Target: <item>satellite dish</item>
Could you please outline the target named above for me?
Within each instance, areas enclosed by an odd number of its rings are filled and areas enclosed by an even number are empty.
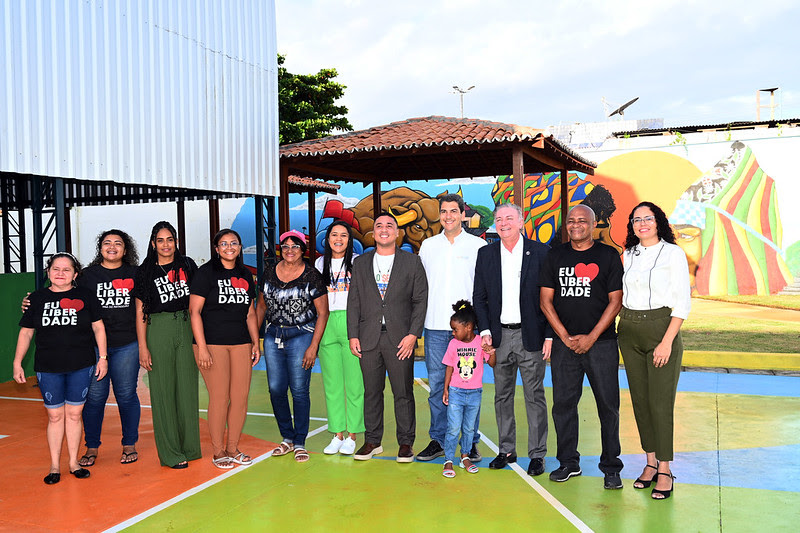
[[[624,119],[624,111],[639,99],[639,97],[635,97],[621,106],[616,109],[609,114],[608,117],[611,117],[618,114]]]

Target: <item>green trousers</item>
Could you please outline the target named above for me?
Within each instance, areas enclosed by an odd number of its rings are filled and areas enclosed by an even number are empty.
[[[149,379],[155,442],[161,464],[165,466],[174,466],[181,462],[201,458],[201,451],[199,429],[198,370],[193,354],[190,322],[183,312],[171,313],[159,313],[151,315],[146,334],[147,346],[152,356],[152,368],[149,372]]]
[[[350,352],[345,310],[331,311],[319,348],[319,355],[328,415],[328,430],[333,433],[345,432],[360,433],[365,430],[363,406],[364,402],[364,384],[359,359]]]
[[[654,367],[653,355],[654,349],[661,341],[671,321],[671,309],[667,308],[644,311],[635,311],[623,308],[620,314],[618,329],[618,340],[623,359],[628,381],[632,404],[643,450],[648,453],[655,452],[658,461],[673,461],[673,431],[674,409],[678,379],[680,375],[683,350],[683,346],[680,332],[674,340],[669,361],[661,368]]]

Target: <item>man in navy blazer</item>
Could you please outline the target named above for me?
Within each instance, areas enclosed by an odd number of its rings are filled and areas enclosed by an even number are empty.
[[[513,204],[502,204],[495,209],[495,228],[501,240],[479,249],[474,282],[473,302],[478,320],[478,326],[484,345],[496,347],[495,386],[495,408],[499,437],[499,455],[488,465],[494,469],[500,469],[516,461],[516,429],[514,411],[514,400],[517,371],[521,373],[528,425],[528,475],[543,474],[547,435],[547,409],[543,384],[546,362],[549,357],[552,343],[552,332],[539,306],[539,272],[549,249],[547,245],[528,239],[522,235],[524,221],[521,208]]]

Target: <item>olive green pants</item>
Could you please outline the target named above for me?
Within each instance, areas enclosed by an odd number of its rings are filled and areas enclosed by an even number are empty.
[[[678,379],[680,375],[683,349],[680,333],[674,339],[669,360],[663,367],[658,368],[654,366],[653,355],[654,349],[661,341],[671,320],[671,309],[667,308],[644,311],[635,311],[623,308],[620,314],[618,329],[618,340],[623,359],[628,381],[632,404],[643,450],[648,453],[655,452],[658,461],[673,461],[673,429],[674,409]]]
[[[200,458],[201,452],[199,429],[198,370],[192,348],[192,334],[189,320],[183,312],[171,313],[159,313],[151,315],[146,335],[147,346],[152,358],[152,368],[149,372],[149,381],[155,442],[161,464],[170,467],[182,462]]]

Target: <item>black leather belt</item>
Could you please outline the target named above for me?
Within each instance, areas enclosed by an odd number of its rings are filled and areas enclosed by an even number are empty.
[[[516,323],[512,324],[501,324],[502,329],[510,329],[512,330],[521,329],[521,323]]]

